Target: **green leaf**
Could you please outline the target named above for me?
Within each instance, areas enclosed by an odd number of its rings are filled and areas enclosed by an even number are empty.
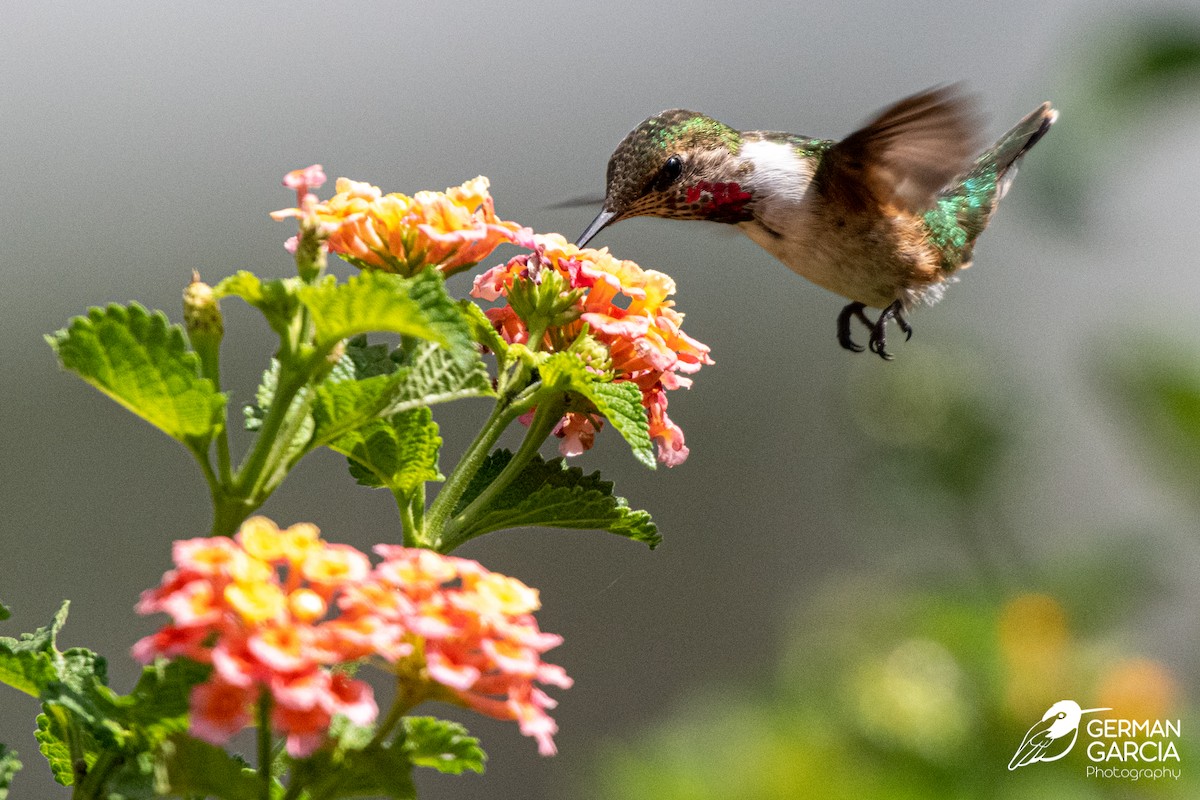
[[[184,797],[209,795],[229,800],[258,800],[262,784],[258,776],[243,759],[220,748],[185,735],[176,735],[162,745],[164,770],[160,771],[160,780],[165,784],[157,787],[160,794]],[[282,795],[282,788],[276,785],[274,795]]]
[[[46,688],[59,679],[58,662],[59,655],[56,649],[56,637],[66,620],[70,602],[64,601],[50,625],[37,629],[33,634],[22,634],[19,639],[0,637],[0,681],[34,697],[41,697]]]
[[[1144,337],[1104,348],[1105,356],[1098,369],[1103,386],[1122,413],[1122,420],[1138,433],[1136,441],[1148,463],[1163,479],[1172,484],[1195,503],[1200,504],[1200,494],[1197,490],[1195,476],[1200,469],[1200,365],[1200,354],[1171,341]]]
[[[642,403],[642,394],[636,384],[629,382],[611,383],[595,382],[590,385],[586,396],[622,436],[630,446],[635,458],[644,465],[652,469],[657,466],[650,436],[647,412]]]
[[[384,413],[392,414],[418,407],[472,397],[494,396],[490,376],[473,345],[469,345],[467,350],[451,351],[425,342],[413,349],[412,355],[405,362],[408,372],[405,380],[398,384]]]
[[[496,355],[501,364],[507,363],[508,357],[509,345],[500,335],[486,314],[480,307],[470,300],[461,300],[459,304],[464,314],[472,336],[475,341]]]
[[[319,349],[329,349],[342,339],[374,331],[384,331],[431,340],[449,346],[460,343],[466,334],[465,324],[453,303],[438,282],[437,288],[431,291],[429,281],[421,278],[407,279],[377,271],[365,271],[343,283],[336,283],[331,276],[317,284],[301,287],[297,295],[308,309],[316,329],[316,344]],[[451,342],[446,325],[446,308],[459,317],[460,334],[459,342]]]
[[[332,449],[348,457],[351,473],[361,485],[386,488],[408,494],[426,482],[444,480],[438,469],[438,455],[442,442],[437,424],[433,421],[431,410],[425,406],[372,422],[351,432],[331,444]]]
[[[637,460],[651,469],[657,468],[649,428],[647,412],[642,404],[641,390],[632,382],[606,382],[591,372],[572,353],[562,352],[550,356],[538,366],[544,386],[577,394],[591,403],[625,439]]]
[[[36,719],[37,729],[34,734],[41,753],[47,760],[55,781],[63,786],[71,786],[74,782],[75,773],[66,734],[65,711],[57,708],[53,716],[45,713],[38,715]],[[93,753],[89,760],[85,754],[85,762],[94,763],[95,757]]]
[[[0,621],[8,620],[11,616],[11,612],[9,608],[0,600]]]
[[[328,445],[373,420],[430,405],[472,397],[491,396],[493,392],[487,371],[476,352],[452,352],[431,342],[419,342],[398,368],[394,367],[399,356],[393,354],[387,362],[376,360],[367,362],[362,373],[357,372],[349,354],[341,360],[329,377],[317,389],[313,407],[314,428],[313,445]],[[382,371],[384,362],[392,364],[392,372]],[[345,376],[364,374],[360,379],[348,380]]]
[[[347,340],[343,356],[331,371],[329,379],[334,381],[359,380],[376,376],[394,374],[405,356],[401,349],[392,350],[384,343],[370,344],[365,334]]]
[[[113,304],[104,309],[90,308],[87,317],[75,317],[67,327],[45,338],[58,355],[61,364],[129,410],[174,438],[197,447],[204,447],[224,424],[225,396],[217,392],[209,380],[201,377],[198,355],[188,349],[182,327],[170,324],[162,312],[151,313],[136,303],[126,307]]]
[[[0,800],[7,800],[12,781],[16,773],[22,768],[22,764],[19,760],[15,751],[10,750],[4,745],[0,743]]]
[[[218,299],[230,296],[238,297],[259,310],[264,316],[271,328],[282,337],[286,337],[299,307],[298,289],[305,284],[296,277],[265,282],[249,271],[239,271],[235,275],[225,278],[214,287],[214,296]]]
[[[314,800],[335,800],[342,798],[373,796],[383,796],[400,800],[416,800],[416,790],[412,780],[412,764],[403,748],[391,742],[367,747],[370,737],[353,736],[342,738],[336,748],[323,748],[310,757],[297,762],[293,780],[301,780],[309,789],[308,796]]]
[[[211,671],[211,667],[183,658],[167,661],[158,661],[143,668],[141,675],[131,694],[116,698],[120,719],[146,743],[155,744],[175,734],[186,731],[188,723],[188,702],[191,689],[207,679]]]
[[[465,727],[457,723],[429,717],[407,717],[403,719],[404,735],[404,750],[413,765],[433,768],[443,773],[458,775],[467,770],[483,774],[486,759],[486,755],[476,738],[469,735]]]
[[[647,544],[653,549],[662,541],[648,511],[630,509],[625,499],[614,495],[612,483],[601,479],[598,472],[586,476],[578,467],[568,467],[562,458],[546,461],[536,456],[494,500],[489,510],[480,515],[462,535],[463,540],[501,529],[531,526],[603,530]],[[453,514],[458,514],[492,482],[513,456],[508,450],[500,450],[491,454],[478,471],[460,499]]]

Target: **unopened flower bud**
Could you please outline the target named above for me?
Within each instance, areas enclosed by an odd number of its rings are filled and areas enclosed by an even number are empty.
[[[218,302],[215,297],[213,287],[201,280],[198,272],[193,271],[192,280],[183,291],[183,310],[185,326],[190,338],[194,341],[198,337],[212,338],[219,342],[223,335],[223,321]]]

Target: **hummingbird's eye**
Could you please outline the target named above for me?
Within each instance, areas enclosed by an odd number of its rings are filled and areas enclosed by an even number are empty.
[[[662,169],[664,182],[669,183],[673,182],[679,178],[683,169],[683,162],[679,155],[672,155],[665,163]]]

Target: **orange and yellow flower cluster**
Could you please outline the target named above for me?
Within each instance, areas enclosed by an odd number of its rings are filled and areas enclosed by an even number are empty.
[[[298,191],[299,207],[273,212],[274,219],[296,217],[318,228],[330,251],[359,266],[410,276],[430,265],[449,275],[475,265],[504,243],[527,243],[532,235],[530,230],[496,216],[487,178],[480,176],[442,192],[419,191],[412,197],[397,193],[383,194],[377,186],[338,177],[335,196],[321,202],[310,191],[320,186],[325,177],[318,164],[286,175],[283,184]]]
[[[615,381],[632,381],[640,388],[661,463],[671,466],[684,462],[688,454],[682,430],[668,417],[666,391],[691,385],[688,375],[713,362],[708,347],[681,331],[683,315],[674,309],[675,282],[664,273],[643,269],[634,262],[614,258],[606,249],[579,249],[559,234],[534,235],[531,254],[519,256],[476,277],[472,294],[487,301],[506,297],[517,281],[540,281],[543,270],[552,270],[562,277],[569,291],[578,292],[578,318],[547,330],[537,348],[550,350],[575,340],[583,326],[609,350]],[[574,455],[589,448],[601,421],[594,415],[572,412],[566,415],[555,432],[564,440],[560,448],[565,455]],[[488,310],[488,316],[507,342],[528,343],[529,321],[521,318],[510,304]]]
[[[518,720],[522,732],[537,739],[540,752],[551,755],[556,727],[547,712],[555,703],[534,682],[570,687],[571,681],[561,668],[543,663],[540,654],[562,642],[560,637],[540,632],[531,613],[538,608],[537,593],[515,579],[487,571],[475,562],[402,547],[378,546],[383,561],[373,568],[367,556],[351,546],[326,543],[315,526],[301,523],[282,530],[264,516],[247,520],[234,538],[200,538],[175,542],[173,555],[176,568],[165,575],[160,586],[144,593],[136,609],[141,613],[167,613],[173,621],[134,645],[134,656],[145,663],[157,657],[185,657],[213,667],[209,680],[193,688],[190,700],[190,733],[218,745],[251,722],[255,703],[269,697],[272,728],[286,738],[289,754],[308,756],[324,742],[334,714],[360,725],[374,721],[378,711],[369,685],[330,668],[374,657],[388,662],[404,682],[401,690],[413,704],[427,698],[449,699],[499,718]]]

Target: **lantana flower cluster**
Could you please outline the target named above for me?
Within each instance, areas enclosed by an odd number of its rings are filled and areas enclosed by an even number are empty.
[[[634,262],[615,258],[606,249],[580,249],[558,234],[534,235],[531,253],[516,257],[476,277],[471,295],[489,301],[507,297],[517,281],[541,282],[547,269],[562,277],[566,293],[576,293],[575,314],[546,330],[537,347],[550,352],[574,341],[586,325],[589,333],[608,348],[614,380],[634,382],[642,392],[642,402],[648,413],[650,434],[657,444],[659,461],[671,467],[681,463],[689,456],[682,430],[667,416],[667,391],[691,386],[690,374],[711,363],[708,347],[681,331],[683,314],[674,309],[675,283],[666,273],[643,269]],[[571,411],[563,419],[556,430],[563,455],[575,455],[590,448],[602,421],[598,415]],[[522,318],[510,303],[487,310],[488,317],[507,342],[528,344],[530,320]]]
[[[342,177],[337,179],[335,196],[322,202],[312,193],[326,178],[318,165],[288,173],[283,184],[297,191],[299,206],[272,213],[276,220],[294,216],[318,228],[329,250],[362,268],[372,268],[409,276],[430,265],[448,275],[471,267],[491,254],[500,243],[528,243],[533,232],[513,222],[502,220],[496,215],[487,177],[480,176],[443,192],[421,191],[411,197],[398,193],[383,194],[379,187]]]
[[[499,718],[518,721],[522,732],[536,739],[541,753],[553,754],[556,726],[546,711],[555,704],[534,682],[569,687],[572,683],[561,668],[543,663],[540,654],[561,643],[561,637],[540,632],[532,614],[539,606],[537,592],[515,579],[490,572],[475,562],[415,549],[383,545],[374,548],[384,561],[373,567],[367,556],[351,546],[324,542],[315,526],[301,523],[282,530],[264,516],[248,519],[233,539],[217,537],[176,541],[172,552],[176,568],[165,574],[159,587],[145,592],[137,606],[138,613],[167,613],[173,621],[133,646],[138,660],[185,657],[213,668],[208,680],[193,689],[190,698],[190,733],[218,745],[251,723],[256,703],[269,701],[271,727],[285,738],[290,755],[307,756],[323,744],[334,714],[364,726],[379,713],[370,686],[335,668],[368,659],[383,660],[398,675],[400,693],[410,706],[426,699],[447,699]]]

